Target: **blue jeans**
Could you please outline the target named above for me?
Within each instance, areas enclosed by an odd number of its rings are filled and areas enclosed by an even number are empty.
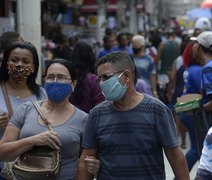
[[[188,131],[191,144],[191,146],[189,150],[186,154],[187,155],[185,155],[189,171],[190,172],[192,168],[199,159],[198,149],[197,147],[196,136],[194,126],[194,119],[193,115],[189,115],[184,113],[180,113],[179,115],[180,119],[184,125],[187,129]]]

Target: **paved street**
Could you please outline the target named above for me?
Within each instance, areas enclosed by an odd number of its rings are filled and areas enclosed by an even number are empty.
[[[164,154],[165,159],[166,173],[166,180],[173,180],[174,176],[171,168]],[[199,162],[197,162],[190,173],[190,179],[193,180],[194,180],[196,173],[198,165]],[[185,155],[186,151],[188,151],[190,144],[188,137],[188,134],[186,134],[186,137],[187,149],[183,150],[183,151]]]

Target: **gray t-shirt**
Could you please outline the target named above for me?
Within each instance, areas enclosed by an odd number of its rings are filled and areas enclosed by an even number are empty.
[[[14,113],[18,107],[22,104],[28,101],[33,101],[45,99],[47,98],[46,90],[45,92],[44,88],[40,87],[41,95],[42,96],[38,99],[39,98],[35,95],[29,96],[31,97],[24,98],[20,98],[10,95],[9,96],[10,102]],[[7,112],[8,113],[7,107],[5,102],[1,86],[0,87],[0,108],[3,112]],[[0,131],[0,139],[2,138],[4,131]],[[0,163],[0,168],[4,167],[3,166],[3,164],[1,161]]]
[[[61,168],[60,173],[58,179],[65,180],[76,180],[76,175],[78,163],[78,158],[81,146],[82,139],[83,137],[88,115],[84,112],[75,107],[74,113],[72,115],[63,125],[53,126],[53,130],[59,134],[62,143],[61,154]],[[19,139],[35,135],[43,132],[47,130],[47,126],[41,125],[38,121],[38,113],[31,102],[23,103],[14,114],[9,123],[15,126],[21,130]]]
[[[43,100],[47,98],[47,96],[46,92],[44,88],[40,87],[41,95],[39,99],[35,94],[29,97],[25,98],[21,98],[10,95],[9,96],[10,101],[13,111],[13,112],[22,104],[28,101],[30,101]],[[0,109],[4,111],[4,112],[8,112],[6,104],[4,98],[1,86],[0,87]]]
[[[116,111],[109,101],[105,101],[90,111],[82,146],[86,149],[97,149],[101,165],[100,171],[98,172],[97,179],[104,180],[161,180],[165,180],[165,172],[162,148],[170,148],[175,147],[179,144],[174,121],[170,110],[160,101],[148,95],[144,95],[143,101],[133,108],[126,111]]]

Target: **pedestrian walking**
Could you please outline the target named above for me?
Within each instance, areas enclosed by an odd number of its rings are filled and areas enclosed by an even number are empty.
[[[183,64],[185,68],[184,75],[183,73],[184,81],[184,90],[183,95],[190,94],[201,94],[201,80],[202,68],[199,62],[198,61],[198,56],[194,56],[192,53],[192,49],[195,43],[191,42],[186,46],[186,48],[183,54]],[[195,127],[195,118],[193,114],[192,113],[180,112],[179,115],[180,119],[188,131],[190,142],[190,149],[186,152],[185,156],[188,164],[189,171],[191,171],[196,162],[199,160],[200,155],[198,151],[197,138],[198,135],[194,128],[198,128],[200,127]]]
[[[45,78],[45,85],[44,85],[48,98],[43,100],[37,101],[41,111],[49,122],[54,131],[50,131],[46,125],[42,120],[32,102],[30,101],[23,103],[14,113],[10,121],[0,142],[0,160],[5,161],[10,161],[14,160],[21,155],[21,154],[30,150],[36,146],[48,146],[53,149],[60,150],[61,157],[60,158],[60,171],[58,177],[55,178],[59,180],[69,179],[74,180],[76,179],[76,175],[78,163],[78,158],[80,153],[82,140],[87,120],[87,114],[74,106],[69,101],[69,97],[73,90],[77,82],[76,80],[75,67],[70,62],[60,59],[52,61],[47,70]],[[97,167],[96,169],[87,170],[88,173],[93,173],[95,174],[99,166],[99,160],[94,160],[88,164]]]
[[[72,62],[74,63],[76,70],[76,74],[77,84],[73,93],[72,94],[70,99],[73,104],[80,109],[86,112],[87,113],[95,106],[101,102],[105,100],[105,99],[99,86],[96,82],[98,78],[95,72],[95,68],[96,58],[91,45],[88,42],[81,40],[75,45],[72,55]]]
[[[158,98],[157,89],[157,84],[156,71],[154,61],[151,56],[146,53],[145,46],[146,45],[144,36],[138,35],[134,35],[132,39],[132,47],[133,53],[132,57],[135,64],[136,69],[138,78],[143,80],[150,86],[154,96]]]
[[[12,115],[21,104],[27,101],[32,101],[44,99],[46,98],[45,90],[36,83],[36,77],[38,72],[39,62],[38,55],[35,47],[31,43],[25,42],[17,42],[12,44],[8,47],[4,51],[2,64],[0,70],[0,109],[3,113],[0,113],[0,138],[2,137],[9,120]],[[3,167],[3,162],[0,162],[0,172]],[[2,177],[0,177],[0,180],[5,179]],[[11,104],[10,106],[7,104]]]
[[[212,178],[212,168],[211,158],[212,156],[211,145],[212,147],[211,134],[212,116],[212,87],[211,89],[212,81],[212,50],[212,32],[210,31],[204,31],[196,37],[192,37],[192,40],[196,40],[193,49],[194,55],[197,56],[199,61],[203,67],[202,72],[202,84],[203,102],[203,107],[206,112],[207,117],[206,121],[208,129],[203,129],[205,134],[202,135],[206,137],[205,138],[203,145],[202,153],[200,158],[200,162],[198,167],[197,176],[200,180],[208,180]]]
[[[81,156],[77,175],[79,180],[92,179],[93,176],[87,172],[86,168],[87,158],[85,157],[92,155],[99,158],[101,163],[101,167],[97,174],[97,179],[117,180],[121,179],[128,180],[137,179],[148,180],[155,179],[160,180],[165,180],[165,172],[163,154],[164,151],[177,179],[184,180],[189,180],[189,174],[185,158],[180,148],[176,129],[171,111],[160,100],[142,93],[138,93],[135,89],[134,84],[135,68],[129,55],[125,52],[112,52],[102,58],[97,64],[97,73],[99,77],[99,84],[107,101],[105,101],[90,111],[83,142],[83,151]]]

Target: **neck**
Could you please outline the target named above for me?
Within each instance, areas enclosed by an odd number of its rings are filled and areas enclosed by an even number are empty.
[[[205,55],[203,59],[204,59],[204,65],[207,64],[211,59],[212,61],[212,56],[208,55]]]
[[[9,95],[15,96],[17,98],[26,98],[32,96],[33,93],[32,92],[29,88],[27,84],[26,85],[26,81],[24,82],[19,82],[19,83],[10,79],[7,81],[6,81],[5,85],[7,89]]]
[[[142,101],[144,97],[143,94],[139,93],[134,89],[128,89],[122,100],[118,101],[114,102],[116,101],[113,102],[113,107],[117,109],[118,110],[122,111],[131,109],[136,106]]]
[[[27,85],[26,81],[19,82],[12,80],[14,79],[9,78],[9,79],[10,80],[6,81],[6,85],[10,88],[15,89],[20,89],[18,90],[24,89],[28,89],[28,85]]]
[[[175,37],[171,36],[168,38],[169,43],[170,42],[174,41]]]
[[[141,51],[134,55],[137,57],[141,57],[145,55],[145,51],[141,50]]]
[[[67,109],[72,107],[71,103],[68,101],[68,98],[63,101],[59,102],[54,102],[48,99],[43,103],[47,110],[48,109],[50,111],[66,111]]]

